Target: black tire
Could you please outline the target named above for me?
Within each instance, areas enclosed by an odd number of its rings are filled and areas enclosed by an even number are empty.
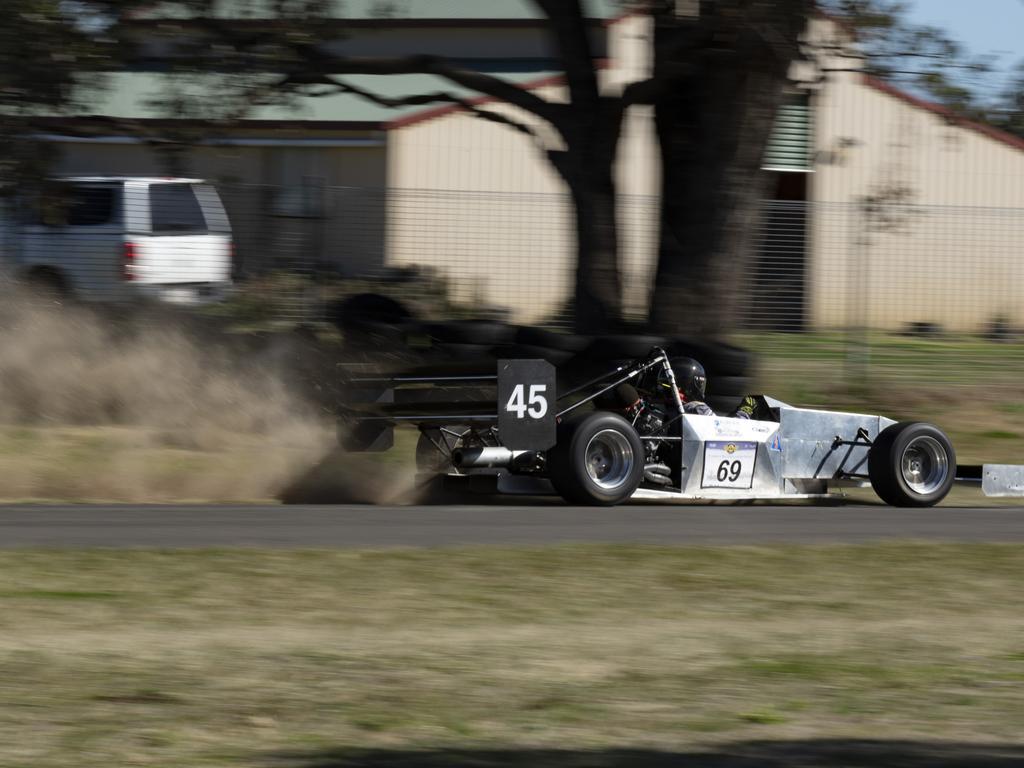
[[[632,425],[619,415],[604,411],[596,411],[570,419],[560,425],[557,445],[548,454],[549,477],[556,490],[566,502],[584,506],[613,506],[626,500],[635,492],[643,478],[644,464],[644,451],[641,440]],[[588,463],[598,459],[603,446],[605,459],[597,473],[605,472],[604,478],[594,478],[588,468]]]
[[[24,284],[27,291],[32,300],[47,304],[62,303],[70,298],[70,292],[67,282],[59,270],[47,267],[40,267],[29,271],[25,277]]]
[[[390,297],[373,293],[362,293],[353,295],[333,303],[328,310],[332,322],[339,330],[350,331],[374,324],[396,325],[408,322],[412,319],[412,314],[402,303]]]
[[[514,340],[516,344],[526,346],[543,348],[572,353],[578,353],[587,347],[592,341],[592,337],[568,333],[560,333],[531,326],[521,326],[516,329]]]
[[[443,344],[467,344],[487,346],[493,346],[510,343],[514,334],[514,329],[507,324],[489,320],[464,320],[439,323],[431,323],[424,326],[426,332],[434,341]]]
[[[358,326],[354,326],[348,330],[346,337],[350,341],[375,345],[383,343],[404,345],[406,343],[407,329],[405,324],[399,322],[391,323],[373,321],[364,323]]]
[[[465,343],[445,343],[436,344],[430,349],[434,359],[439,360],[479,363],[482,368],[492,368],[496,359],[493,346],[487,344]]]
[[[653,347],[665,346],[666,341],[665,337],[655,336],[629,335],[612,335],[595,338],[582,352],[581,356],[588,359],[612,362],[639,358],[648,354]]]
[[[868,473],[873,488],[879,497],[889,505],[900,507],[931,507],[942,501],[952,488],[956,473],[956,457],[952,444],[941,430],[930,424],[914,422],[901,422],[883,430],[870,449],[868,459]],[[911,473],[915,468],[918,472],[916,481]]]
[[[545,360],[557,367],[569,361],[574,355],[570,352],[561,350],[522,344],[515,344],[496,347],[493,352],[498,359],[540,359]]]

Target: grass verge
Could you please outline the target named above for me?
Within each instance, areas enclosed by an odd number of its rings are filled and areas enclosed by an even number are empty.
[[[0,501],[222,502],[227,501],[275,502],[283,497],[324,502],[382,500],[366,490],[362,478],[383,476],[410,465],[416,438],[414,429],[396,430],[397,448],[390,453],[343,456],[334,451],[333,423],[327,418],[307,422],[280,408],[273,429],[219,430],[204,419],[193,419],[194,427],[159,427],[136,424],[76,426],[47,421],[30,425],[0,425]],[[961,463],[1024,463],[1024,343],[1004,344],[969,338],[918,339],[875,333],[862,339],[871,353],[864,358],[851,356],[851,337],[840,333],[751,335],[738,341],[760,354],[754,388],[796,405],[883,414],[896,419],[934,422],[950,435]],[[979,493],[957,494],[954,502],[987,503]],[[176,414],[178,404],[163,407]],[[261,402],[251,408],[260,413]]]
[[[280,551],[68,551],[0,552],[0,766],[393,765],[399,754],[450,754],[466,748],[504,757],[448,764],[544,764],[527,750],[559,749],[589,756],[607,750],[656,749],[668,755],[756,740],[951,740],[1019,744],[1024,690],[1024,546],[880,545],[848,547],[682,549],[612,546],[371,552]]]

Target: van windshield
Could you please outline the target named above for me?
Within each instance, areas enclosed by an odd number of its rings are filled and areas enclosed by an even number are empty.
[[[208,227],[191,184],[171,183],[169,184],[152,184],[149,188],[152,233],[173,233],[206,233]]]

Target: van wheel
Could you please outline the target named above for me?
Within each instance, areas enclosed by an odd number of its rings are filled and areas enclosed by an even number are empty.
[[[597,411],[569,420],[560,426],[557,445],[548,454],[549,479],[560,495],[569,503],[590,506],[612,506],[627,500],[637,489],[643,477],[645,455],[642,442],[633,426],[619,415],[605,411]]]
[[[51,268],[37,268],[30,271],[26,276],[24,282],[26,289],[33,300],[49,303],[59,303],[69,298],[70,294],[67,284],[60,272]]]

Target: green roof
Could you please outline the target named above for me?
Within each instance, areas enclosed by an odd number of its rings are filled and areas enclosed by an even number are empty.
[[[71,113],[78,117],[101,116],[125,119],[215,119],[223,117],[231,112],[230,93],[238,93],[238,83],[229,75],[176,76],[165,73],[132,72],[102,75],[101,79],[89,78],[79,91],[80,107]],[[356,95],[338,93],[321,97],[304,96],[287,103],[258,106],[248,112],[244,119],[267,121],[386,122],[430,109],[445,103],[396,108],[383,107]],[[360,75],[338,77],[353,86],[391,98],[442,91],[471,99],[479,95],[433,75]],[[522,84],[558,73],[553,72],[500,74],[503,79]],[[176,94],[184,108],[178,111],[168,105],[168,96]],[[92,88],[91,83],[104,83],[105,87]]]
[[[330,0],[329,16],[337,18],[365,19],[378,18],[413,19],[530,19],[543,17],[532,0],[387,0]],[[274,16],[272,0],[216,0],[215,14],[224,18],[269,18]],[[585,0],[585,8],[591,18],[609,18],[621,14],[623,6],[621,0]],[[137,18],[182,18],[192,15],[173,5],[162,7],[158,1],[149,10],[132,14]]]

